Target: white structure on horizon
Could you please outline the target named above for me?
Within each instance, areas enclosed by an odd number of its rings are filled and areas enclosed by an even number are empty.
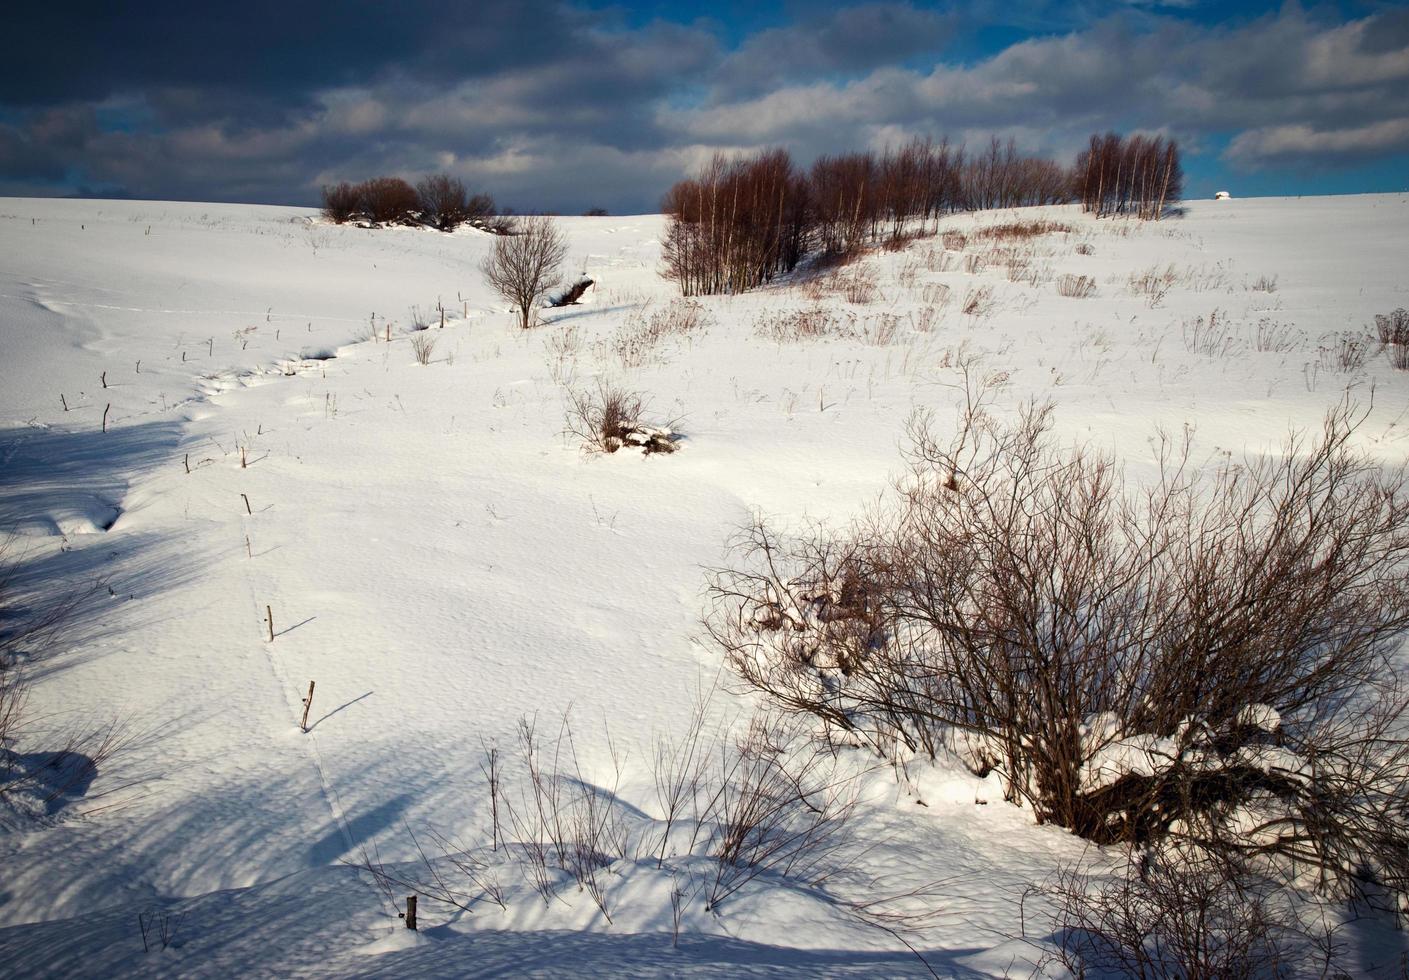
[[[1215,195],[1215,200],[1218,201],[1231,199],[1231,194],[1226,191],[1218,191]]]

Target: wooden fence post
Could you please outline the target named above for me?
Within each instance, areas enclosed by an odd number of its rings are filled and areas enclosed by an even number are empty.
[[[417,898],[414,894],[406,897],[406,911],[404,916],[406,924],[406,928],[410,930],[417,930],[417,921],[416,916]]]
[[[308,693],[307,697],[303,701],[304,709],[300,729],[306,734],[308,730],[308,718],[314,693],[315,681],[310,681]]]

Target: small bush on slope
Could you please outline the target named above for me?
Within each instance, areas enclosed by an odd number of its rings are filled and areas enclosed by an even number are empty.
[[[378,224],[411,222],[420,209],[420,200],[415,189],[403,179],[395,177],[378,177],[370,179],[359,185],[360,197],[360,210],[369,220]]]
[[[676,449],[670,427],[658,428],[645,424],[642,419],[645,409],[644,401],[640,395],[603,380],[594,390],[571,393],[567,419],[567,432],[581,439],[584,446],[592,451],[612,454],[623,448],[641,448],[645,454],[670,453]]]
[[[461,224],[468,222],[478,224],[486,222],[496,210],[494,201],[489,196],[482,194],[470,195],[462,181],[444,174],[425,177],[416,185],[422,219],[443,231],[453,231]]]

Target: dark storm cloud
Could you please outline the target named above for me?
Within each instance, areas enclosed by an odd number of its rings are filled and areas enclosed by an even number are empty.
[[[959,38],[973,38],[972,4],[946,12],[900,1],[798,8],[793,20],[724,43],[722,25],[709,21],[628,18],[621,10],[592,11],[549,2],[253,3],[215,12],[161,1],[118,12],[117,4],[17,10],[7,26],[23,42],[0,68],[0,193],[65,193],[81,185],[147,197],[311,203],[322,183],[383,173],[450,172],[520,208],[654,208],[664,186],[712,152],[784,143],[800,155],[897,142],[914,133],[946,133],[975,142],[996,131],[1034,149],[1066,155],[1093,129],[1162,129],[1193,143],[1215,136],[1229,145],[1223,159],[1236,168],[1309,167],[1379,159],[1409,150],[1409,15],[1400,9],[1346,23],[1288,7],[1255,19],[1215,24],[1162,4],[1008,4],[1010,24],[1060,9],[1062,28],[962,58],[947,54]]]
[[[99,100],[115,92],[178,89],[243,93],[253,102],[283,102],[321,88],[364,83],[392,70],[429,78],[488,76],[508,68],[552,60],[583,26],[587,16],[569,7],[541,0],[474,2],[451,0],[297,0],[248,0],[224,5],[172,0],[148,0],[140,3],[22,3],[6,13],[6,31],[12,39],[0,79],[0,102],[23,106],[46,105],[81,99]]]

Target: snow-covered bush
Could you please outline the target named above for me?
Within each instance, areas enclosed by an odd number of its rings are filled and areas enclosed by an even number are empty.
[[[1188,444],[1159,443],[1159,476],[1149,487],[1129,487],[1113,459],[1087,448],[1060,449],[1050,435],[1051,407],[1029,404],[1012,424],[993,420],[973,384],[953,439],[940,440],[929,416],[911,420],[910,473],[889,505],[848,530],[790,538],[759,522],[743,534],[735,567],[717,572],[707,626],[738,676],[785,708],[816,715],[834,735],[893,754],[957,752],[977,773],[998,772],[1010,799],[1095,842],[1142,844],[1169,838],[1193,840],[1220,853],[1252,855],[1349,891],[1409,891],[1409,709],[1392,657],[1409,628],[1409,496],[1402,471],[1386,472],[1352,447],[1357,415],[1346,405],[1328,415],[1320,436],[1295,436],[1282,456],[1222,462],[1200,474]]]

